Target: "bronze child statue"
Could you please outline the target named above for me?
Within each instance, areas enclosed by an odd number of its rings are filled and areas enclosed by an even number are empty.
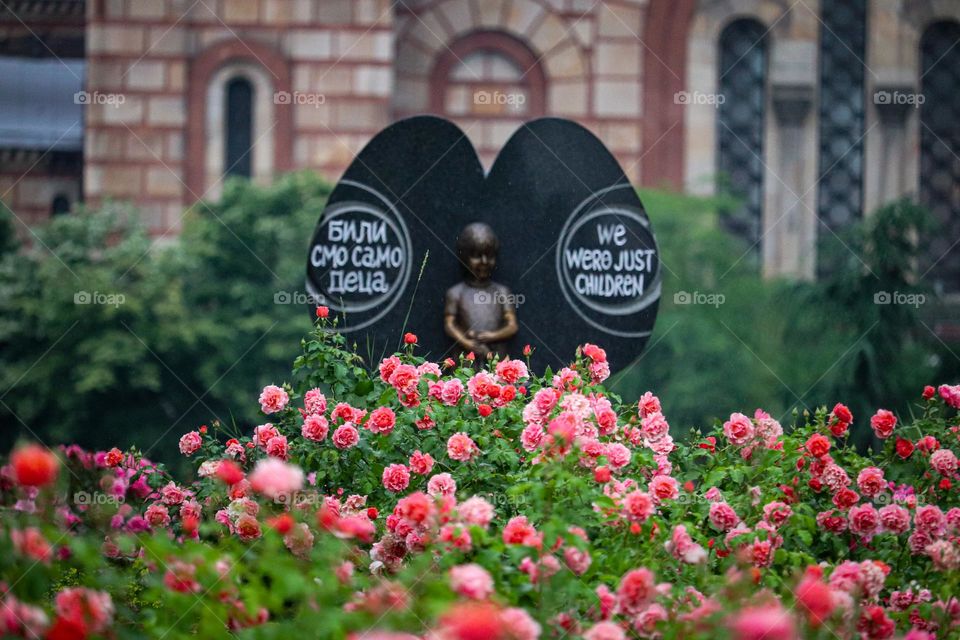
[[[458,256],[466,271],[464,280],[447,290],[445,302],[445,332],[466,351],[472,351],[481,362],[495,354],[506,356],[506,342],[517,333],[518,328],[512,293],[505,285],[492,281],[491,277],[496,265],[499,241],[491,227],[485,223],[475,222],[466,226],[459,235],[457,242]]]

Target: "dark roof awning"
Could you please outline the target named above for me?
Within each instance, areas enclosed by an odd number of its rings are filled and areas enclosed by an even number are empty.
[[[0,147],[7,148],[76,151],[82,150],[84,126],[83,99],[77,97],[84,87],[85,61],[80,59],[36,58],[8,58],[0,58]]]

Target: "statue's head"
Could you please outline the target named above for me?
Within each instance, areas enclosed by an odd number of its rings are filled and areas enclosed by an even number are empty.
[[[462,263],[477,281],[486,281],[490,279],[496,266],[496,260],[499,247],[499,240],[490,226],[481,222],[474,222],[463,228],[457,239],[457,253]]]

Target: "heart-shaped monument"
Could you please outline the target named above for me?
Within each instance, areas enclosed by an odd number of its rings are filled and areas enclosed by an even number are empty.
[[[480,355],[489,352],[519,357],[525,343],[534,346],[533,367],[568,365],[577,346],[590,341],[606,348],[611,367],[618,370],[638,357],[653,328],[661,291],[661,262],[653,231],[638,196],[614,157],[592,133],[572,121],[547,117],[524,124],[506,143],[486,178],[471,142],[455,124],[434,116],[418,116],[395,123],[376,135],[357,156],[331,194],[310,243],[306,287],[313,300],[341,316],[339,328],[358,345],[359,350],[371,363],[400,347],[405,331],[417,334],[424,355],[438,361],[471,348]]]

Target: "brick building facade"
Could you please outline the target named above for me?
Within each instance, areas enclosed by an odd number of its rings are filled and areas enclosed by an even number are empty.
[[[745,203],[730,219],[730,229],[745,236],[763,273],[808,278],[817,273],[816,243],[881,204],[906,194],[927,203],[951,233],[960,230],[959,48],[960,3],[942,0],[422,0],[13,0],[0,13],[0,60],[48,59],[52,86],[76,86],[83,94],[82,143],[54,150],[38,141],[22,145],[3,133],[5,102],[0,102],[0,195],[25,225],[41,223],[54,210],[82,199],[93,206],[109,198],[134,201],[156,237],[176,237],[184,207],[201,198],[216,198],[225,176],[235,172],[262,183],[285,171],[311,167],[333,181],[374,133],[399,117],[435,112],[454,119],[473,141],[486,165],[521,122],[543,115],[565,116],[586,125],[609,146],[636,184],[707,194],[730,187]],[[931,260],[940,289],[960,291],[960,248],[945,243]],[[77,60],[83,70],[72,79],[62,68]],[[71,116],[62,112],[50,120],[62,123]]]

